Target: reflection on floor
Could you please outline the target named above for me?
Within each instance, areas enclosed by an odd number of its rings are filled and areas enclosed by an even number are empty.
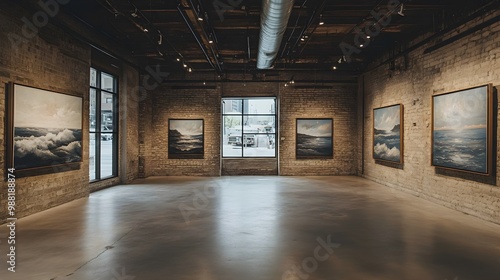
[[[489,223],[387,188],[358,177],[223,177],[217,178],[163,177],[142,180],[133,185],[120,186],[94,193],[87,199],[83,199],[19,220],[17,232],[18,244],[16,273],[7,272],[5,265],[6,254],[2,254],[1,279],[44,280],[57,279],[108,280],[202,279],[213,280],[335,279],[356,280],[382,279],[387,280],[416,279],[455,280],[500,279],[500,226]],[[6,242],[1,242],[0,252],[7,252]],[[7,227],[2,226],[4,235]]]

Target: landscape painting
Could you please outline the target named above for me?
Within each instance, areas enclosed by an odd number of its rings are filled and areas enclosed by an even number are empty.
[[[13,84],[12,119],[10,123],[11,135],[13,136],[9,141],[12,154],[10,157],[12,165],[17,171],[41,168],[57,169],[49,167],[82,162],[82,98],[25,86]]]
[[[403,139],[402,135],[403,115],[403,105],[399,104],[390,106],[374,109],[373,144],[373,157],[377,160],[394,162],[399,163],[403,163]]]
[[[297,119],[296,124],[296,158],[333,158],[333,119]]]
[[[169,119],[168,150],[168,157],[174,159],[202,159],[204,156],[204,124],[202,119]]]
[[[432,145],[432,164],[435,166],[477,173],[485,175],[489,173],[490,168],[489,164],[492,153],[491,148],[491,124],[492,120],[491,97],[491,86],[484,86],[451,93],[433,96]]]

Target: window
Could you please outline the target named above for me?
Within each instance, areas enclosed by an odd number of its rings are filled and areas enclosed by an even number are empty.
[[[118,124],[118,102],[117,79],[113,76],[95,69],[91,67],[90,72],[90,96],[89,101],[90,105],[89,130],[89,168],[90,182],[117,176],[117,158],[118,136],[117,132]]]
[[[226,158],[257,157],[276,157],[276,149],[275,145],[276,141],[276,98],[225,98],[222,100],[223,136],[223,147],[222,156]]]

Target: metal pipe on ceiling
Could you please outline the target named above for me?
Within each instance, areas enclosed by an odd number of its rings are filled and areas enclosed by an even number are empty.
[[[214,65],[207,52],[204,45],[202,43],[194,30],[194,28],[189,20],[184,14],[179,4],[177,7],[177,8],[179,12],[195,39],[199,46],[207,61],[214,70],[218,70],[215,65]]]
[[[263,7],[261,17],[261,26],[259,46],[257,61],[257,69],[267,69],[271,68],[273,63],[277,56],[288,22],[293,6],[295,0],[263,0]]]

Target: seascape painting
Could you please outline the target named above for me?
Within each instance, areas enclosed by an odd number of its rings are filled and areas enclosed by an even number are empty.
[[[296,145],[296,158],[333,158],[333,120],[331,119],[297,119]]]
[[[433,123],[432,164],[436,166],[478,173],[487,174],[489,169],[488,163],[491,151],[489,151],[489,130],[490,116],[488,86],[484,86],[447,94],[439,95],[433,97]]]
[[[402,132],[402,120],[403,106],[399,104],[396,105],[374,109],[373,144],[373,155],[374,159],[378,160],[402,163],[402,149],[403,145]]]
[[[169,131],[168,140],[169,144],[168,149],[168,157],[174,159],[202,159],[204,155],[204,135],[203,120],[201,119],[192,120],[178,119],[169,119]]]
[[[13,166],[16,170],[34,169],[72,163],[82,162],[82,98],[24,86],[15,84],[13,99],[13,122],[12,126],[13,140],[11,138]]]

